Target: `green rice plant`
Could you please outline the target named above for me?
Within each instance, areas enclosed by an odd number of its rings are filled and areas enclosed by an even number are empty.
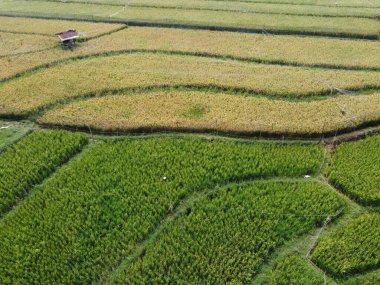
[[[318,6],[337,7],[367,7],[378,8],[378,0],[340,0],[336,1],[326,0],[266,0],[265,3],[281,4],[279,6],[283,4],[304,5]],[[252,3],[263,3],[263,0],[243,0],[245,1],[237,0],[210,0],[208,1],[196,0],[191,1],[200,4],[207,5],[215,5],[219,4],[224,6],[241,5]],[[124,5],[126,4],[125,0],[70,0],[70,2],[87,3],[99,4],[120,5]],[[157,2],[174,3],[182,3],[183,0],[160,0]],[[126,3],[149,3],[153,0],[142,0],[138,1],[130,0]],[[56,2],[61,0],[42,0],[47,1]],[[212,3],[216,2],[215,4]]]
[[[189,208],[173,222],[163,229],[158,238],[150,243],[141,255],[131,264],[121,265],[122,270],[116,270],[114,284],[248,284],[257,273],[259,267],[277,247],[286,241],[310,230],[316,225],[323,221],[323,214],[332,213],[340,208],[343,204],[336,195],[324,186],[318,183],[300,182],[258,182],[251,184],[240,184],[221,189],[199,201]],[[300,283],[272,283],[276,284],[302,284]]]
[[[192,10],[143,7],[117,7],[110,5],[102,5],[75,3],[18,1],[16,6],[13,1],[3,0],[2,5],[0,7],[0,13],[22,16],[39,16],[57,18],[74,19],[97,20],[107,21],[111,22],[120,21],[128,23],[145,23],[161,25],[170,25],[200,27],[216,27],[222,29],[230,29],[258,31],[268,31],[278,33],[323,35],[378,39],[379,35],[380,24],[376,18],[376,10],[373,18],[334,17],[291,15],[256,14],[227,11]],[[273,9],[280,11],[276,4]],[[262,8],[263,11],[269,8]],[[291,5],[289,9],[293,9]],[[309,10],[313,10],[312,6]]]
[[[75,134],[62,131],[36,131],[18,142],[0,155],[0,216],[7,212],[19,201],[26,197],[34,185],[36,185],[40,183],[77,152],[81,150],[86,141],[86,136],[79,134]]]
[[[252,96],[245,96],[207,91],[175,90],[162,90],[153,92],[146,92],[134,94],[108,96],[73,102],[62,107],[49,111],[39,118],[38,122],[45,125],[80,127],[86,130],[90,129],[99,131],[148,132],[165,130],[170,131],[215,131],[227,133],[234,133],[250,135],[254,134],[317,136],[353,129],[372,122],[380,121],[380,93],[357,96],[350,96],[344,95],[327,99],[308,102],[291,102]]]
[[[376,135],[356,142],[349,142],[338,145],[332,158],[331,164],[328,169],[328,175],[329,181],[342,191],[351,197],[364,205],[379,206],[380,204],[380,167],[380,136]]]
[[[350,276],[354,274],[362,273],[374,269],[378,269],[380,264],[380,249],[379,245],[380,239],[380,214],[363,214],[353,221],[345,228],[339,229],[331,234],[321,238],[316,247],[313,251],[311,257],[314,262],[319,266],[335,276],[339,277]]]
[[[339,284],[346,285],[358,285],[356,284],[364,285],[368,285],[379,284],[380,282],[380,269],[378,269],[362,275],[352,276],[349,277],[349,278],[341,280],[339,283]]]
[[[285,257],[278,261],[273,270],[272,274],[268,280],[268,285],[296,285],[300,284],[305,285],[319,285],[324,284],[324,279],[323,274],[314,267],[304,258],[298,255],[290,255]]]
[[[104,278],[128,256],[133,253],[136,248],[167,216],[171,214],[180,201],[193,193],[198,193],[231,182],[238,182],[254,178],[280,176],[301,177],[306,174],[317,174],[324,153],[320,145],[293,143],[248,143],[231,140],[178,139],[169,137],[145,139],[99,142],[59,171],[50,179],[35,189],[29,197],[0,220],[0,283],[18,283],[37,284],[57,283],[61,284],[88,283]],[[317,185],[311,186],[305,183],[306,190],[311,200],[298,199],[304,210],[289,205],[286,210],[291,213],[314,213],[335,211],[339,199],[324,187]],[[312,227],[320,218],[302,218],[285,225],[284,238],[289,238]],[[303,187],[292,187],[294,194],[287,195],[286,191],[278,191],[288,203],[303,194]],[[272,218],[263,218],[263,223],[268,223]],[[281,205],[281,199],[277,199],[277,205]],[[253,201],[258,195],[252,195]],[[294,227],[301,230],[295,232]]]
[[[227,89],[243,90],[273,97],[294,99],[331,94],[336,88],[349,89],[353,90],[371,87],[375,88],[380,87],[380,72],[314,69],[257,64],[191,56],[187,56],[144,53],[135,53],[112,56],[93,57],[81,60],[75,60],[30,74],[7,82],[0,86],[0,115],[26,115],[32,111],[67,99],[88,95],[92,96],[122,89],[159,87],[166,86],[191,86],[216,87]]]

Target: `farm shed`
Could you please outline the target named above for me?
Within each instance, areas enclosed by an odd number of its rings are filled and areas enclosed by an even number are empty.
[[[75,30],[66,30],[68,31],[61,32],[56,34],[58,37],[62,45],[68,45],[73,43],[81,36],[79,32]]]

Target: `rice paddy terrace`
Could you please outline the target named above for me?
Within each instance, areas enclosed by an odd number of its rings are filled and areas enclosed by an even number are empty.
[[[0,284],[308,284],[380,284],[380,38],[379,1],[375,0],[266,0],[68,0],[0,0]],[[71,29],[80,32],[80,39],[70,47],[59,46],[56,34]]]

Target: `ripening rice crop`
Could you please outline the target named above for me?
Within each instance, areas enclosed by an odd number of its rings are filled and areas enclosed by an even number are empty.
[[[12,80],[1,85],[0,92],[0,114],[22,115],[31,111],[64,99],[90,94],[104,93],[110,90],[121,89],[185,85],[210,87],[217,86],[228,89],[237,89],[284,98],[299,98],[324,94],[329,94],[334,91],[334,87],[346,89],[357,89],[369,87],[380,87],[380,73],[376,72],[337,70],[312,69],[248,63],[191,56],[165,55],[158,54],[137,54],[97,57],[80,60],[75,60],[22,77]]]
[[[53,283],[57,284],[90,283],[106,276],[132,253],[138,244],[148,236],[178,204],[180,200],[194,193],[198,193],[234,181],[242,181],[254,178],[280,176],[301,177],[305,174],[314,174],[318,171],[324,152],[319,145],[293,143],[248,143],[231,140],[227,141],[194,139],[154,138],[111,142],[99,142],[59,171],[50,179],[36,189],[32,195],[0,220],[0,283],[48,284]],[[277,197],[276,193],[267,188],[268,195],[261,196],[263,205],[270,202],[276,214],[282,207],[282,199],[287,202],[282,210],[299,214],[335,211],[341,200],[325,187],[315,184],[302,183],[297,186],[289,186],[289,195],[286,190],[278,191],[278,198],[274,201],[268,197]],[[275,219],[280,237],[271,236],[273,241],[270,248],[283,241],[310,229],[320,218],[285,219],[285,224],[280,223],[281,219]],[[250,195],[250,187],[244,187],[252,205],[259,195]],[[262,220],[264,225],[272,224],[270,216]],[[262,193],[252,188],[257,194]]]
[[[380,136],[378,135],[355,142],[349,142],[338,145],[332,159],[331,164],[328,169],[328,175],[330,182],[342,191],[346,193],[357,201],[366,205],[379,206],[380,202]]]
[[[356,219],[346,227],[338,230],[329,235],[324,237],[318,242],[317,246],[312,253],[312,259],[320,266],[335,276],[346,276],[367,271],[371,269],[379,268],[380,262],[380,214],[364,214]]]
[[[3,4],[0,7],[0,12],[22,16],[28,16],[61,17],[74,19],[78,19],[114,21],[121,21],[137,23],[148,23],[208,27],[230,28],[237,29],[248,29],[256,31],[268,30],[272,32],[285,33],[310,34],[355,37],[377,39],[379,35],[379,23],[376,18],[376,10],[373,18],[335,17],[312,16],[279,14],[275,15],[271,14],[259,13],[254,14],[228,11],[215,11],[191,9],[174,9],[143,7],[117,7],[110,5],[101,5],[73,3],[18,1],[16,6],[13,1],[3,0]],[[294,10],[294,7],[284,6]],[[313,7],[304,10],[313,10]],[[282,11],[277,6],[277,10]]]
[[[353,128],[366,123],[380,120],[380,94],[353,96],[344,95],[324,100],[305,102],[292,102],[280,100],[275,100],[259,97],[223,93],[195,91],[166,90],[137,94],[107,96],[83,101],[78,101],[48,112],[38,120],[41,124],[62,125],[89,128],[105,131],[135,131],[180,130],[205,131],[210,130],[233,133],[251,134],[268,133],[274,134],[317,135]]]
[[[346,7],[338,6],[333,9],[331,7],[310,5],[294,5],[293,3],[289,5],[285,4],[262,3],[229,1],[224,1],[222,6],[219,1],[212,1],[194,0],[190,1],[182,0],[129,0],[127,3],[128,7],[146,7],[161,8],[186,9],[220,11],[230,11],[244,13],[250,13],[254,14],[259,13],[287,14],[296,15],[336,16],[351,16],[372,18],[376,16],[376,9],[365,7]],[[70,1],[70,2],[102,4],[103,5],[117,5],[121,7],[126,5],[126,1],[110,1],[104,0],[98,1],[78,0]]]
[[[76,134],[62,131],[37,131],[21,140],[4,152],[0,154],[0,216],[11,209],[16,203],[28,195],[33,186],[40,183],[53,172],[57,167],[61,165],[77,152],[81,150],[86,141],[85,135]]]
[[[193,30],[184,30],[161,28],[139,27],[131,27],[100,38],[91,40],[82,44],[71,52],[64,51],[60,49],[51,49],[46,51],[10,58],[0,58],[0,63],[3,68],[0,71],[0,80],[40,65],[67,58],[113,51],[139,50],[154,50],[197,53],[207,55],[228,56],[248,60],[256,60],[276,63],[305,65],[315,65],[351,68],[380,68],[380,46],[377,42],[315,37],[285,36],[272,36],[257,34]]]
[[[185,212],[161,232],[159,238],[148,246],[141,257],[124,269],[116,273],[115,284],[249,284],[259,267],[277,247],[286,241],[296,236],[309,231],[317,224],[322,222],[323,218],[314,216],[323,213],[332,213],[337,210],[343,205],[336,195],[320,184],[305,182],[292,183],[280,182],[259,182],[252,184],[244,184],[227,187],[207,196],[192,207],[187,208]]]
[[[22,34],[6,33],[0,32],[0,58],[8,56],[21,55],[21,54],[34,52],[51,48],[56,44],[52,38],[44,36],[38,35],[30,35]]]
[[[56,33],[75,28],[77,30],[84,34],[87,37],[92,37],[112,31],[120,28],[125,25],[119,24],[115,24],[95,23],[78,21],[78,22],[60,20],[34,19],[14,17],[0,17],[0,30],[9,32],[20,33],[40,34],[47,35],[54,37]],[[14,1],[10,4],[17,8],[18,4],[15,5]],[[28,3],[32,3],[29,0]],[[0,11],[2,6],[1,4]]]

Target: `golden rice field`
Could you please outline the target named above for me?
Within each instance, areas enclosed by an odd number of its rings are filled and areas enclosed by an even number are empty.
[[[107,1],[103,0],[99,1],[79,0],[69,1],[71,2],[84,3],[88,4],[89,3],[118,6],[137,7],[169,8],[184,9],[220,11],[228,11],[246,13],[270,13],[279,14],[302,15],[335,16],[344,16],[367,17],[373,18],[377,11],[372,7],[353,7],[337,6],[333,8],[328,6],[302,5],[294,5],[294,3],[284,4],[279,5],[274,3],[256,2],[224,1],[222,6],[219,1],[214,1],[194,0],[190,1],[186,0],[129,0],[128,2],[124,1]]]
[[[340,17],[313,16],[301,14],[296,15],[282,14],[258,13],[254,14],[229,11],[218,11],[190,9],[173,9],[149,7],[137,7],[133,6],[121,7],[117,7],[110,5],[104,5],[42,1],[17,1],[17,5],[11,0],[3,0],[2,4],[0,7],[0,13],[21,16],[34,16],[73,19],[78,19],[108,21],[117,21],[130,22],[138,24],[147,24],[163,25],[195,27],[200,28],[215,27],[221,29],[233,29],[239,31],[243,30],[258,31],[266,30],[277,33],[340,36],[346,37],[367,38],[374,40],[378,39],[380,24],[376,19],[376,12],[375,10],[373,18]]]
[[[335,92],[335,88],[348,89],[353,90],[367,88],[380,88],[380,73],[376,72],[302,68],[284,66],[257,64],[191,56],[136,53],[102,57],[95,57],[82,60],[74,60],[62,65],[57,65],[5,83],[0,87],[0,115],[22,115],[34,110],[64,99],[79,97],[88,94],[98,94],[113,90],[139,88],[170,86],[198,86],[245,90],[250,92],[287,99],[302,98],[329,94]]]
[[[69,52],[57,48],[29,54],[25,56],[21,55],[17,57],[0,58],[0,63],[4,68],[0,68],[0,80],[31,69],[37,66],[73,57],[114,51],[137,50],[154,50],[196,53],[213,56],[227,56],[246,60],[273,63],[314,66],[324,66],[340,68],[365,69],[380,69],[380,45],[374,41],[362,41],[347,39],[340,39],[317,37],[286,36],[284,35],[272,36],[257,34],[193,30],[183,30],[163,28],[155,28],[129,27],[129,28],[98,38],[90,40]],[[38,21],[40,25],[55,27],[56,20],[28,20],[32,21]],[[21,27],[24,19],[0,17],[0,19],[10,19],[14,21],[18,20]],[[38,37],[33,39],[31,35],[26,36],[30,42],[38,42]],[[14,35],[15,41],[23,35]],[[87,35],[90,29],[83,29]],[[54,33],[61,30],[54,28]],[[73,27],[78,23],[72,22]],[[98,32],[103,32],[104,27]],[[12,37],[8,33],[6,37]],[[56,40],[51,38],[52,43]],[[1,32],[0,36],[5,37]],[[111,25],[110,29],[115,27]]]
[[[47,35],[54,37],[56,33],[75,28],[77,30],[83,33],[87,37],[93,37],[98,35],[107,33],[122,27],[126,25],[120,24],[112,24],[96,23],[77,21],[72,21],[58,20],[50,21],[42,19],[34,19],[11,17],[0,17],[0,31],[4,31],[16,33],[42,34]]]
[[[193,91],[167,90],[125,95],[115,95],[75,102],[48,112],[37,121],[40,123],[50,125],[60,125],[89,128],[105,131],[142,131],[165,130],[216,131],[247,134],[257,133],[266,133],[290,135],[318,135],[324,133],[331,133],[338,130],[351,129],[370,122],[380,120],[380,93],[357,96],[340,96],[328,99],[308,102],[290,102],[250,96],[241,96],[233,94]]]
[[[27,54],[32,53],[38,51],[50,49],[54,47],[56,43],[53,38],[45,36],[39,35],[29,35],[9,33],[4,32],[0,34],[0,58],[22,54]]]

